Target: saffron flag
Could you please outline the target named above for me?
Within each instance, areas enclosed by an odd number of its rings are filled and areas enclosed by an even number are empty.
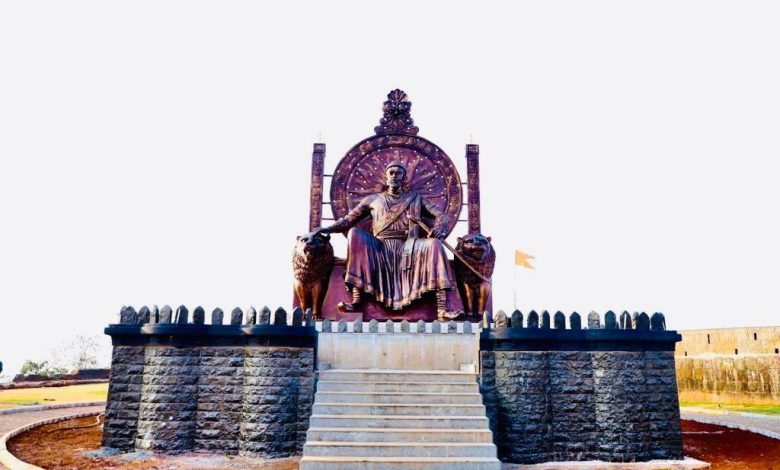
[[[519,250],[515,250],[515,265],[520,266],[531,269],[536,269],[530,264],[529,260],[536,259],[530,255]]]

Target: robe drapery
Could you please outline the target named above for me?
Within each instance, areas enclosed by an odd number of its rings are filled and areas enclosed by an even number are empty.
[[[394,310],[400,310],[429,291],[456,288],[454,275],[441,240],[433,238],[421,238],[422,229],[409,218],[420,219],[424,212],[435,218],[434,228],[446,227],[448,216],[416,192],[405,193],[397,196],[384,192],[365,197],[354,209],[330,226],[330,231],[337,232],[347,231],[348,246],[345,281],[348,287],[355,287],[366,293],[373,295],[377,301]],[[372,218],[371,233],[354,226],[368,215]]]

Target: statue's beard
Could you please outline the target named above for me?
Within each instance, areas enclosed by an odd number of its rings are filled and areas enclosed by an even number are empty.
[[[392,182],[387,182],[388,191],[392,193],[396,194],[400,193],[403,185],[404,184],[400,182],[396,183]]]

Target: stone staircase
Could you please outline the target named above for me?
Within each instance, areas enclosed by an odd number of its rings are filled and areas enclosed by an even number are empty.
[[[476,374],[471,372],[424,370],[336,369],[321,371],[312,414],[300,466],[301,470],[365,469],[378,470],[410,469],[451,470],[497,470],[501,468],[476,381]]]

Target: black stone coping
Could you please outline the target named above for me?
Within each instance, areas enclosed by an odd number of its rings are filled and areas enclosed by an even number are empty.
[[[238,347],[245,346],[271,346],[312,348],[316,349],[318,333],[314,327],[278,325],[225,325],[171,324],[111,324],[103,331],[111,337],[113,346],[165,345],[179,347],[212,346]]]
[[[682,340],[681,335],[674,331],[599,329],[571,330],[501,328],[497,329],[483,330],[480,335],[480,351],[674,351],[675,343]]]

